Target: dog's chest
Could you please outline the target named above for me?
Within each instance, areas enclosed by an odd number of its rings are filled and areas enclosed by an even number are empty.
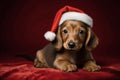
[[[72,51],[63,51],[58,53],[57,52],[57,57],[55,58],[60,58],[64,60],[68,60],[70,62],[75,64],[76,63],[76,59],[77,55],[76,57],[76,52]]]

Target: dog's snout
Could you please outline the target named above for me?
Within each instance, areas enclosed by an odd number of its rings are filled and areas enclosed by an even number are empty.
[[[69,48],[74,48],[75,47],[75,43],[73,42],[69,42],[68,44]]]

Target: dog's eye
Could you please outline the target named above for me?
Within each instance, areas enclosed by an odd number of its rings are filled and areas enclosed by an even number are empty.
[[[84,32],[85,31],[81,30],[80,29],[79,34],[83,34]]]
[[[68,33],[68,31],[67,30],[63,30],[64,33]]]

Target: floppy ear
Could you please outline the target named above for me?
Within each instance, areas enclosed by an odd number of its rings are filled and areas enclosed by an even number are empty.
[[[61,33],[60,27],[58,27],[58,29],[55,40],[53,42],[54,45],[56,50],[58,51],[61,50],[62,46],[62,42]]]
[[[87,36],[86,40],[85,45],[86,50],[90,51],[95,48],[98,44],[99,43],[99,39],[97,37],[91,29],[92,28],[87,28],[88,30]]]

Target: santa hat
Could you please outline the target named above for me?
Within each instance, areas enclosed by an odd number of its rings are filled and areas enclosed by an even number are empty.
[[[47,40],[52,41],[55,39],[56,35],[55,33],[58,28],[58,26],[60,26],[64,21],[69,20],[77,20],[85,23],[91,27],[93,26],[93,22],[92,18],[85,13],[81,10],[70,6],[66,6],[62,8],[57,12],[57,13],[54,19],[53,24],[51,30],[52,31],[47,31],[44,35],[44,36]]]

